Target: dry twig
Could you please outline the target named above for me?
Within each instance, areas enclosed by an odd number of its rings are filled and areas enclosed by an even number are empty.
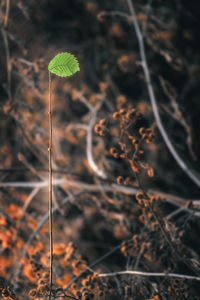
[[[99,277],[111,277],[119,275],[133,275],[138,276],[155,277],[167,277],[172,278],[170,277],[185,279],[189,280],[193,280],[200,281],[200,277],[195,276],[185,275],[173,273],[157,273],[145,272],[133,270],[134,271],[128,270],[124,270],[126,271],[122,271],[111,273],[106,273],[98,274]]]
[[[199,187],[200,187],[200,181],[199,176],[196,175],[193,170],[190,169],[177,152],[169,138],[169,137],[165,129],[161,120],[158,108],[156,99],[151,81],[150,73],[149,70],[147,62],[144,44],[143,37],[137,20],[135,10],[133,4],[131,0],[127,0],[127,2],[132,18],[133,16],[132,22],[134,26],[138,41],[141,58],[142,63],[142,67],[144,72],[145,77],[148,90],[151,103],[153,112],[160,132],[166,144],[166,145],[174,158],[178,164],[182,169],[195,184]]]

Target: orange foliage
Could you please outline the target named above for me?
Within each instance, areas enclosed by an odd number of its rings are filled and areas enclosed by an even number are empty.
[[[79,265],[73,266],[73,273],[75,276],[79,276],[85,269],[86,271],[87,266],[85,264],[81,264]],[[73,262],[72,263],[73,265]]]
[[[6,268],[9,268],[13,264],[15,259],[13,255],[12,255],[8,257],[2,256],[0,256],[0,274],[4,276],[6,275]]]
[[[7,209],[6,210],[6,211],[13,220],[18,220],[20,219],[22,215],[22,211],[20,207],[15,204],[11,203]]]
[[[33,245],[29,245],[27,248],[27,251],[29,255],[30,256],[35,254],[35,247]]]
[[[7,224],[5,217],[2,215],[0,215],[0,226],[6,226]]]
[[[37,281],[34,275],[34,273],[32,269],[30,264],[25,264],[23,268],[22,274],[26,277],[32,282],[36,283]]]
[[[42,242],[38,241],[35,243],[35,249],[36,251],[40,251],[43,250],[44,246]]]
[[[57,255],[61,255],[65,253],[66,251],[66,245],[63,243],[58,243],[60,244],[56,244],[54,247],[54,253]]]
[[[25,263],[26,265],[28,261],[27,258],[23,257],[20,259],[21,264],[25,265]]]
[[[45,224],[41,227],[40,232],[42,234],[46,234],[50,231],[48,231],[48,226]]]
[[[9,230],[4,230],[6,231],[0,232],[0,236],[1,246],[4,248],[10,248],[13,240],[14,236],[13,232]]]
[[[69,277],[69,273],[68,275],[67,273],[63,275],[61,280],[59,277],[58,279],[57,277],[56,282],[60,287],[65,288],[66,286],[71,280],[72,279],[70,275]]]
[[[41,261],[42,265],[48,268],[49,268],[49,258],[48,260],[47,256],[43,255],[41,257]],[[49,252],[48,255],[49,257]]]
[[[17,239],[16,246],[19,250],[20,249],[24,246],[24,241],[22,239],[19,239],[18,241]]]
[[[28,226],[33,230],[36,228],[37,224],[36,220],[30,217],[28,220]]]

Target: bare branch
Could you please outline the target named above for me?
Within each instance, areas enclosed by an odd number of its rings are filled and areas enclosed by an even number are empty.
[[[22,210],[24,214],[30,204],[34,198],[38,193],[40,190],[40,188],[34,188],[30,194],[29,195],[22,209]]]
[[[144,73],[148,90],[154,116],[157,123],[157,125],[162,136],[166,144],[166,145],[174,158],[178,164],[182,169],[195,184],[199,187],[200,187],[200,178],[194,172],[194,171],[189,168],[177,152],[169,138],[167,133],[163,125],[160,117],[156,99],[155,96],[154,91],[152,86],[150,74],[147,62],[144,44],[143,37],[137,20],[135,11],[131,0],[127,0],[127,3],[132,16],[133,17],[132,22],[134,26],[136,33],[138,41],[140,52],[142,64],[142,66]]]
[[[111,277],[119,275],[133,275],[138,276],[155,277],[169,277],[185,279],[191,280],[195,280],[200,281],[200,277],[193,276],[187,275],[178,274],[174,273],[157,273],[145,272],[133,270],[134,271],[128,270],[124,270],[126,271],[122,271],[111,273],[106,273],[98,274],[99,277]]]
[[[130,195],[134,195],[138,192],[138,188],[115,184],[91,184],[85,183],[81,181],[77,181],[69,180],[65,178],[61,178],[63,179],[54,179],[53,182],[53,186],[68,186],[73,187],[79,189],[83,189],[92,192],[103,192],[101,191],[108,192],[108,191]],[[187,199],[185,199],[173,195],[160,192],[159,191],[150,189],[148,193],[157,195],[157,196],[166,201],[178,207],[182,207],[182,209],[190,213],[195,213],[193,214],[199,216],[199,212],[197,212],[184,206],[187,202]],[[2,187],[29,188],[43,188],[48,187],[48,181],[44,181],[40,182],[0,182],[0,188]],[[192,204],[197,207],[199,207],[200,205],[200,201],[195,199],[196,200],[191,200]]]
[[[76,96],[77,100],[78,100],[84,104],[86,106],[91,113],[94,109],[93,107],[87,99],[88,98],[84,97],[81,91],[76,91]]]
[[[99,168],[95,162],[93,157],[92,148],[92,138],[93,128],[95,123],[96,117],[96,115],[101,106],[103,102],[101,95],[99,97],[99,103],[95,106],[97,107],[93,107],[87,99],[83,96],[82,92],[76,92],[76,99],[81,101],[89,110],[90,114],[90,118],[89,123],[86,127],[80,126],[87,131],[87,140],[86,138],[87,145],[86,152],[87,158],[89,165],[94,172],[100,177],[104,179],[108,178],[107,177],[104,171]]]
[[[4,26],[7,27],[9,18],[10,6],[10,0],[6,0],[6,10],[4,22]]]
[[[97,111],[98,111],[102,104],[102,100],[101,103],[100,101],[92,112],[91,118],[88,126],[87,135],[87,148],[86,150],[88,162],[93,171],[100,177],[104,179],[108,178],[107,177],[104,171],[100,169],[99,168],[95,162],[93,157],[92,150],[92,138],[93,128],[95,123]]]

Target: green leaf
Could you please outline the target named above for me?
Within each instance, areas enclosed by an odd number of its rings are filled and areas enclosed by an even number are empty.
[[[56,55],[50,62],[48,66],[48,70],[52,73],[56,74],[57,76],[64,77],[70,76],[80,70],[78,61],[74,55],[70,53],[64,52],[66,53],[61,53]]]

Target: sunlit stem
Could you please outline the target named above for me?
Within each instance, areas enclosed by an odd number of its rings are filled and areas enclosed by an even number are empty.
[[[49,155],[49,241],[50,255],[49,280],[49,289],[50,287],[49,299],[51,299],[52,288],[53,274],[53,229],[52,210],[52,118],[51,99],[51,74],[49,71],[49,113],[48,111],[49,117],[49,145],[48,149]]]

